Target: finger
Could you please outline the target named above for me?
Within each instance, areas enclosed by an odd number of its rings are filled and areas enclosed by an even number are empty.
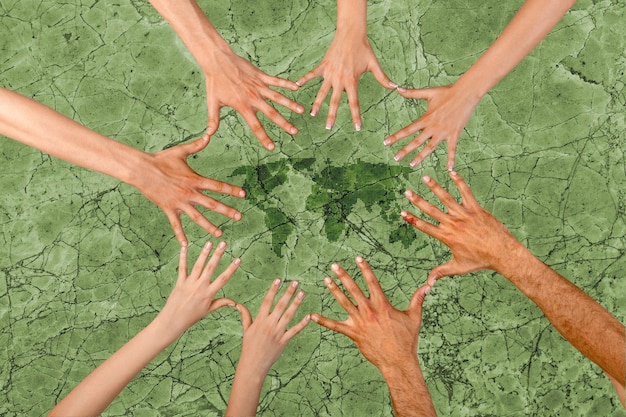
[[[436,148],[441,141],[440,139],[436,139],[433,136],[430,141],[419,153],[410,163],[410,166],[414,168],[430,155]]]
[[[185,211],[185,212],[193,222],[211,234],[216,237],[221,237],[222,231],[216,226],[205,218],[203,214],[194,207],[190,205]]]
[[[403,210],[401,213],[401,217],[408,223],[419,230],[439,240],[439,231],[437,227],[419,218],[408,212]]]
[[[241,304],[237,304],[236,307],[237,309],[240,313],[241,314],[243,330],[244,332],[249,328],[253,321],[251,314],[247,308],[247,307]]]
[[[267,74],[263,74],[262,79],[266,84],[278,87],[285,88],[289,89],[293,91],[297,91],[299,89],[299,85],[295,82],[278,77],[269,75]]]
[[[431,290],[432,286],[428,284],[426,284],[416,290],[413,295],[410,302],[409,306],[406,310],[412,318],[417,319],[421,319],[422,309],[423,303],[426,296]]]
[[[200,279],[211,281],[211,278],[217,267],[225,251],[227,244],[223,241],[218,244],[209,261],[206,265],[201,272]]]
[[[302,86],[304,85],[311,80],[320,76],[321,74],[321,68],[318,66],[303,76],[297,81],[296,82],[297,85]]]
[[[216,290],[215,293],[224,287],[238,268],[241,262],[240,258],[235,258],[231,263],[212,283],[212,287]]]
[[[265,94],[266,98],[283,106],[287,108],[296,113],[301,114],[304,112],[304,108],[300,104],[277,92],[268,88]]]
[[[181,248],[179,257],[178,276],[178,282],[180,282],[186,279],[188,274],[187,265],[187,255],[188,249],[187,245],[182,245]]]
[[[203,247],[193,267],[190,277],[199,278],[201,275],[204,265],[213,246],[212,242],[207,241]]]
[[[280,298],[271,314],[276,318],[276,322],[278,322],[285,311],[289,302],[291,298],[295,292],[299,284],[297,281],[292,281],[288,287]]]
[[[187,144],[179,145],[179,149],[182,154],[186,157],[193,154],[201,151],[209,144],[210,140],[210,136],[206,133],[204,136]]]
[[[436,207],[412,191],[408,189],[405,193],[405,197],[415,206],[430,217],[440,222],[445,218],[445,214],[440,210]]]
[[[232,307],[236,307],[236,302],[228,298],[221,298],[219,299],[213,300],[210,305],[207,314],[212,312],[220,308],[228,306]]]
[[[294,326],[289,329],[285,334],[282,339],[283,343],[287,343],[289,341],[296,335],[302,331],[308,324],[310,322],[311,316],[310,314],[307,314],[301,321]]]
[[[246,196],[246,192],[242,188],[220,181],[204,177],[203,176],[200,185],[200,189],[204,190],[237,197],[242,198]]]
[[[358,96],[358,91],[356,86],[352,85],[346,89],[347,94],[351,113],[355,130],[360,132],[362,123],[360,112],[360,106]]]
[[[398,90],[399,94],[405,98],[430,100],[434,96],[436,92],[436,88],[425,88],[423,89],[406,89]]]
[[[450,138],[448,141],[448,158],[447,167],[448,171],[452,171],[454,168],[454,164],[456,155],[457,143],[457,138]]]
[[[471,207],[480,207],[478,203],[472,193],[470,188],[461,176],[455,171],[451,171],[450,176],[453,181],[457,187],[461,195],[462,200],[462,204]]]
[[[230,218],[237,221],[241,220],[242,214],[235,209],[223,203],[201,193],[196,200],[196,204],[216,213],[221,214]]]
[[[273,302],[281,284],[281,279],[275,279],[270,287],[263,300],[257,317],[261,316],[264,317],[269,315]]]
[[[428,132],[422,131],[419,135],[412,140],[404,147],[394,156],[394,160],[399,161],[403,159],[407,155],[411,153],[418,148],[424,144],[432,135]]]
[[[367,299],[360,288],[355,282],[347,273],[343,268],[337,264],[332,264],[331,269],[333,272],[339,279],[348,292],[359,306],[367,303]]]
[[[325,128],[329,131],[333,127],[336,119],[336,115],[341,101],[342,90],[338,88],[333,88],[333,90],[330,101],[329,106],[329,110],[328,114]]]
[[[208,120],[207,129],[206,133],[211,136],[217,131],[220,123],[220,114],[221,106],[217,100],[207,100],[208,116]]]
[[[179,215],[173,212],[169,212],[164,210],[174,232],[177,239],[182,246],[187,246],[188,244],[182,225]]]
[[[374,297],[380,299],[380,297],[385,297],[383,291],[377,278],[371,269],[369,265],[363,258],[359,256],[356,260],[357,265],[361,271],[368,287],[370,295],[370,298]]]
[[[331,330],[345,335],[349,337],[352,333],[351,330],[345,323],[336,321],[317,314],[311,314],[311,320],[320,325]]]
[[[417,132],[423,129],[424,127],[422,124],[421,119],[419,119],[402,129],[386,138],[383,143],[387,146],[391,145],[395,143],[400,140],[412,135]]]
[[[279,320],[279,324],[286,329],[289,323],[293,318],[297,310],[301,304],[306,294],[302,291],[299,291],[298,293],[284,313]],[[275,314],[276,310],[275,308],[274,312]]]
[[[330,90],[331,86],[330,82],[328,80],[324,80],[322,84],[314,102],[312,106],[311,116],[316,116],[319,112],[321,105],[328,94]]]
[[[460,268],[456,261],[453,258],[452,260],[436,267],[431,271],[427,279],[428,283],[431,287],[435,285],[435,282],[441,278],[448,276],[456,275],[460,275],[467,272],[460,269]]]
[[[259,105],[259,110],[267,116],[271,121],[277,125],[287,133],[291,135],[294,135],[298,133],[298,129],[292,124],[288,121],[275,109],[268,104],[264,102]]]
[[[271,151],[275,149],[275,145],[274,144],[267,134],[264,128],[257,117],[255,113],[251,111],[247,111],[241,113],[244,119],[251,129],[253,133],[259,140],[263,146],[267,149]]]
[[[457,209],[460,207],[457,201],[442,187],[434,180],[430,176],[425,176],[421,179],[449,210]]]
[[[381,85],[383,87],[387,89],[395,89],[399,86],[390,79],[384,72],[377,59],[374,64],[370,66],[370,70],[375,78]]]

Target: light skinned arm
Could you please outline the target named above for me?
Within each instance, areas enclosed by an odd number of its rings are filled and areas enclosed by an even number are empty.
[[[268,75],[256,68],[251,63],[235,54],[230,47],[213,26],[195,0],[150,0],[151,4],[164,18],[178,35],[200,66],[205,76],[208,113],[208,127],[207,132],[210,136],[218,130],[220,119],[220,108],[228,106],[240,113],[255,135],[267,150],[274,150],[275,146],[257,117],[257,112],[261,112],[291,136],[297,134],[299,130],[284,118],[278,111],[268,104],[267,100],[275,102],[297,113],[304,113],[304,108],[289,98],[269,88],[271,86],[286,88],[296,92],[298,84],[281,78]]]
[[[343,334],[351,338],[365,358],[380,370],[389,388],[394,412],[397,417],[417,417],[436,416],[436,412],[419,364],[418,355],[418,339],[422,318],[422,308],[423,302],[431,287],[427,284],[417,289],[413,295],[408,308],[404,311],[398,310],[390,304],[370,267],[363,258],[357,257],[356,262],[366,282],[370,294],[367,298],[354,280],[337,264],[333,264],[331,268],[355,303],[351,301],[329,276],[323,281],[333,296],[349,315],[345,321],[339,322],[314,313],[310,318],[315,322],[329,329]]]
[[[237,305],[234,301],[226,298],[213,299],[217,293],[228,281],[240,264],[240,259],[236,259],[213,281],[212,277],[224,252],[226,246],[224,242],[220,243],[208,263],[206,261],[212,247],[209,241],[204,247],[189,276],[187,272],[187,246],[182,246],[180,254],[178,280],[163,309],[151,323],[97,368],[78,385],[50,412],[48,416],[91,416],[100,415],[133,378],[156,356],[178,338],[189,328],[203,317],[221,307]]]
[[[253,321],[249,311],[243,304],[237,304],[237,308],[241,313],[244,332],[241,356],[237,367],[225,416],[240,417],[248,417],[256,415],[260,394],[264,380],[272,366],[279,358],[289,341],[305,327],[310,322],[310,315],[306,315],[301,321],[291,328],[287,329],[288,324],[293,318],[305,295],[304,291],[299,291],[290,304],[289,303],[298,286],[298,281],[292,281],[272,311],[272,305],[281,285],[280,279],[275,279],[271,285],[263,301],[256,319]]]
[[[241,197],[245,196],[244,190],[235,186],[201,176],[191,169],[186,161],[189,156],[204,149],[210,141],[208,135],[191,143],[180,145],[152,154],[134,148],[101,135],[44,105],[12,91],[0,88],[0,134],[9,137],[60,159],[116,178],[133,186],[165,212],[180,243],[187,244],[179,214],[185,213],[198,225],[215,236],[221,236],[222,232],[202,215],[194,206],[201,206],[236,220],[241,220],[241,212],[203,194],[205,190]]]
[[[323,76],[324,80],[311,109],[311,116],[316,116],[324,100],[332,88],[332,93],[325,127],[329,130],[333,127],[343,91],[347,93],[348,100],[355,130],[360,131],[362,126],[358,93],[358,84],[361,77],[365,72],[372,72],[376,80],[386,89],[394,89],[398,87],[383,71],[372,49],[367,36],[367,0],[337,0],[337,26],[334,38],[327,52],[319,65],[296,82],[300,87],[312,79]]]
[[[451,249],[452,260],[433,269],[428,278],[429,285],[434,285],[435,281],[445,276],[460,275],[475,271],[487,269],[493,270],[504,276],[537,305],[552,324],[577,350],[601,367],[611,380],[623,405],[626,374],[624,355],[626,351],[624,326],[603,307],[575,285],[540,261],[512,235],[504,225],[478,204],[464,180],[453,170],[450,175],[460,192],[463,203],[458,202],[432,178],[426,176],[422,180],[447,208],[446,214],[410,190],[405,194],[411,203],[440,224],[435,226],[405,211],[401,213],[403,219],[418,229],[439,240]]]
[[[512,70],[515,66],[537,46],[575,3],[575,0],[527,0],[522,6],[498,38],[472,66],[452,85],[431,88],[399,90],[400,94],[407,98],[428,100],[428,110],[416,121],[385,139],[384,144],[388,146],[416,133],[421,132],[394,156],[397,162],[425,144],[409,164],[414,168],[425,159],[442,142],[448,142],[448,169],[453,170],[458,139],[474,110],[484,95]]]

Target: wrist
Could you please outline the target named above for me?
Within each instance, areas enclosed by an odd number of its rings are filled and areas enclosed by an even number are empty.
[[[158,336],[159,340],[166,344],[166,346],[172,343],[182,335],[188,328],[187,326],[183,326],[174,319],[173,320],[161,311],[157,316],[147,327],[154,334]]]

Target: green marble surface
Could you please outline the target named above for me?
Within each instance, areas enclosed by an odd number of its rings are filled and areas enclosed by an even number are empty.
[[[478,200],[510,228],[541,259],[591,294],[624,324],[626,311],[625,202],[626,33],[624,0],[580,1],[540,46],[482,100],[460,140],[456,169],[467,179]],[[0,416],[41,416],[95,367],[147,324],[163,305],[175,281],[178,247],[165,216],[132,187],[52,158],[5,138],[1,139],[0,228]],[[419,180],[426,173],[450,186],[445,171],[446,153],[442,146],[415,171],[393,161],[393,150],[383,147],[382,138],[415,120],[425,110],[425,103],[409,101],[381,87],[367,74],[359,85],[364,130],[354,133],[347,105],[341,106],[334,130],[323,129],[326,104],[317,118],[284,113],[301,131],[293,138],[266,122],[278,150],[265,152],[236,112],[223,110],[221,127],[209,147],[190,163],[207,176],[244,186],[250,194],[246,200],[223,199],[245,214],[240,224],[209,213],[223,228],[231,257],[242,257],[242,267],[223,292],[256,310],[272,278],[299,279],[308,295],[298,316],[312,311],[339,318],[345,317],[321,283],[335,261],[355,273],[354,257],[361,254],[371,262],[391,300],[402,309],[433,267],[450,259],[449,251],[435,240],[404,225],[398,214],[409,206],[401,193],[407,186],[429,195]],[[202,135],[207,119],[203,75],[169,26],[144,0],[96,1],[0,0],[0,84],[44,103],[99,132],[136,147],[152,152]],[[426,301],[419,350],[421,364],[437,410],[441,416],[625,416],[608,379],[559,335],[535,306],[502,277],[490,272],[441,280]],[[523,1],[370,1],[368,33],[382,65],[393,80],[408,86],[435,86],[455,81],[496,37]],[[262,416],[376,416],[392,414],[387,388],[377,370],[363,359],[350,340],[311,324],[288,347],[266,380],[260,406]],[[239,355],[241,328],[236,310],[222,309],[203,320],[148,366],[104,413],[110,416],[212,416],[223,414]],[[333,0],[244,2],[205,0],[200,5],[233,48],[266,72],[295,80],[318,64],[332,38],[336,13]],[[208,234],[186,219],[185,224],[195,257]],[[319,80],[289,95],[308,108],[318,91]]]

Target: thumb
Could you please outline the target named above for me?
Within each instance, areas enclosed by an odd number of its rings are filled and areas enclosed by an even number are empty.
[[[395,89],[399,86],[391,80],[384,72],[381,67],[379,62],[376,59],[370,66],[370,70],[375,78],[381,85],[383,87],[387,89]]]
[[[417,315],[421,317],[422,306],[425,298],[432,288],[431,284],[426,284],[416,290],[411,299],[409,306],[406,310],[412,315]]]
[[[207,133],[200,138],[193,141],[187,144],[183,145],[182,149],[186,157],[187,156],[202,151],[210,143],[210,137]]]
[[[220,298],[212,301],[209,307],[207,314],[212,312],[220,308],[228,306],[235,307],[236,303],[232,300],[228,298]]]
[[[218,102],[214,101],[210,101],[207,103],[208,111],[208,120],[207,129],[206,133],[211,137],[217,131],[220,123],[220,107]]]
[[[430,287],[434,286],[436,281],[441,278],[447,276],[464,274],[463,273],[467,272],[461,270],[457,262],[453,258],[453,260],[438,266],[433,269],[430,273],[427,280]]]
[[[244,332],[251,326],[252,322],[253,322],[252,317],[248,309],[242,304],[237,304],[236,307],[238,311],[239,311],[241,315],[243,328]]]
[[[398,91],[400,95],[406,98],[414,99],[418,99],[429,100],[434,96],[436,92],[436,88],[411,89],[398,88]]]

